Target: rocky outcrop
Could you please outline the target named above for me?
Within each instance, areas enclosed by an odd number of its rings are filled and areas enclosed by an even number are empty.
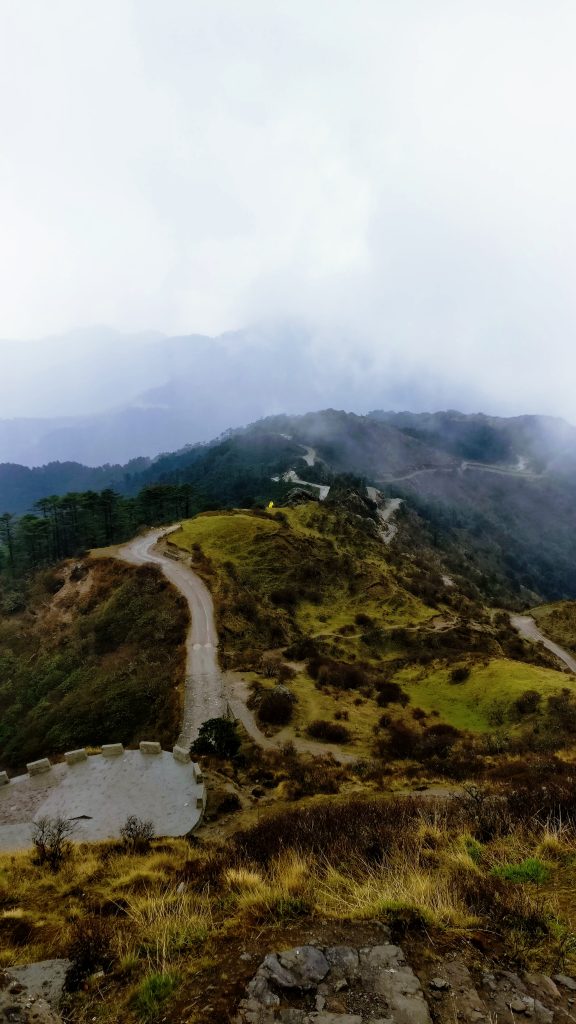
[[[43,997],[34,993],[24,982],[7,971],[0,971],[0,1024],[62,1024],[62,1019]]]
[[[537,1024],[559,1024],[570,1017],[576,989],[576,981],[565,975],[556,975],[554,979],[542,974],[524,973],[520,975],[504,970],[486,971],[473,977],[467,966],[457,958],[434,964],[427,962],[419,969],[413,969],[399,946],[386,942],[381,945],[357,949],[350,946],[321,947],[309,945],[267,955],[248,985],[245,998],[240,1005],[234,1024],[394,1024],[452,1024],[457,1021],[467,1024],[515,1024],[526,1018]]]

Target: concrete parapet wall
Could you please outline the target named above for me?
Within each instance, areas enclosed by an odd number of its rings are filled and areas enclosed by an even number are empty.
[[[43,816],[75,819],[77,823],[74,842],[95,841],[119,836],[128,815],[132,814],[153,822],[156,836],[187,835],[198,827],[203,817],[207,796],[200,766],[191,760],[187,750],[165,751],[157,741],[144,740],[134,749],[124,749],[122,744],[106,744],[100,753],[89,754],[85,748],[67,751],[61,760],[53,764],[46,758],[27,764],[28,773],[9,779],[7,772],[0,772],[0,851],[29,847],[33,822]]]
[[[26,764],[26,768],[29,775],[34,776],[50,771],[52,765],[48,758],[44,758]]]
[[[191,760],[189,752],[186,748],[181,746],[175,745],[173,748],[173,758],[182,763],[190,763]]]
[[[139,745],[139,749],[143,754],[152,755],[158,755],[162,753],[161,743],[154,741],[141,741]]]
[[[81,762],[86,761],[88,756],[85,748],[79,748],[79,749],[72,751],[67,752],[64,754],[65,760],[68,765],[72,765]]]

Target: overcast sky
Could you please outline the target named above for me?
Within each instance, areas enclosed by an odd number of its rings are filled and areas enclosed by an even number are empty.
[[[317,333],[319,348],[352,367],[390,366],[390,373],[435,373],[459,387],[507,411],[513,406],[576,417],[573,398],[576,357],[576,139],[574,132],[576,5],[570,0],[174,0],[0,0],[0,338],[26,339],[101,323],[125,331],[216,333],[264,320],[303,317]]]

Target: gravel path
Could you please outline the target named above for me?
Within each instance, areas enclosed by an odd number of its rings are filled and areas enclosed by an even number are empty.
[[[207,719],[221,716],[228,706],[237,720],[241,721],[251,738],[265,749],[280,748],[288,739],[292,739],[298,752],[318,755],[331,754],[340,762],[353,762],[358,755],[343,751],[337,746],[291,736],[289,729],[282,730],[273,737],[267,737],[260,729],[251,710],[247,707],[248,689],[246,682],[234,672],[222,673],[217,660],[217,636],[214,619],[212,598],[204,582],[189,568],[177,560],[166,556],[156,545],[160,539],[173,531],[162,528],[137,538],[119,550],[118,557],[132,564],[157,564],[188,601],[192,622],[187,641],[187,660],[184,717],[178,744],[187,747],[197,735],[201,724]]]
[[[550,639],[540,631],[535,621],[531,616],[512,614],[510,617],[511,624],[518,632],[524,638],[534,642],[540,642],[560,660],[565,665],[569,668],[571,672],[576,673],[576,660],[573,655]]]
[[[132,564],[157,564],[166,576],[187,600],[191,616],[191,625],[186,642],[186,678],[184,700],[183,719],[178,744],[187,748],[197,736],[202,723],[208,719],[221,716],[224,710],[223,680],[217,657],[217,646],[218,642],[214,619],[212,598],[204,582],[190,569],[177,560],[169,558],[156,547],[159,540],[174,530],[161,528],[137,538],[121,548],[117,556]]]

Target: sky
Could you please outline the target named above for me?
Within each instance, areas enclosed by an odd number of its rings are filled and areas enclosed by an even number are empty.
[[[495,410],[556,412],[576,421],[572,388],[576,367],[576,141],[572,127],[576,77],[576,4],[559,0],[246,0],[0,0],[0,335],[5,394],[12,415],[33,413],[34,385],[15,398],[10,364],[21,368],[25,341],[103,324],[120,332],[218,333],[247,325],[296,319],[308,323],[315,354],[355,375],[377,371],[399,379],[437,378],[445,383],[441,396],[462,407],[480,401]],[[83,358],[81,333],[74,359]]]

